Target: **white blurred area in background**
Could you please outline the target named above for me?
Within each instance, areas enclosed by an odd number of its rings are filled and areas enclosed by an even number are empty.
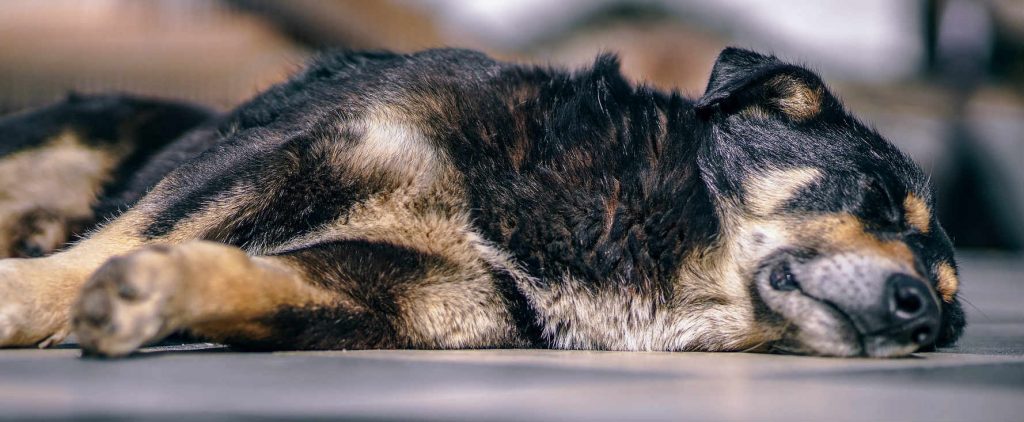
[[[689,23],[704,26],[711,30],[728,33],[734,44],[764,51],[774,51],[789,59],[811,63],[830,76],[848,80],[871,82],[909,78],[919,71],[924,57],[922,37],[922,2],[898,0],[860,0],[854,1],[788,0],[759,1],[741,0],[648,0],[632,2],[665,8]],[[445,27],[467,32],[484,39],[486,43],[512,49],[528,44],[586,15],[618,2],[611,0],[406,0],[406,3],[427,3],[435,14],[446,22]]]

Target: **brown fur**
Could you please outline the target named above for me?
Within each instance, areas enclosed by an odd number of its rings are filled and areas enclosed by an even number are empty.
[[[936,288],[941,298],[948,303],[952,303],[956,296],[959,285],[959,280],[955,269],[949,263],[943,262],[937,268],[938,283]]]
[[[768,172],[755,180],[748,180],[743,187],[746,193],[746,205],[751,214],[759,216],[767,216],[777,211],[779,207],[794,196],[798,190],[813,182],[821,176],[821,170],[813,168],[796,168],[783,171]]]
[[[846,214],[836,214],[813,219],[806,224],[815,232],[814,239],[808,239],[809,242],[814,242],[818,239],[826,239],[826,243],[817,245],[821,250],[834,252],[855,250],[864,253],[873,253],[877,256],[896,260],[909,269],[913,269],[915,260],[914,254],[905,242],[894,240],[882,240],[865,230],[864,223],[854,216]]]
[[[778,94],[773,104],[786,115],[795,120],[800,121],[809,119],[821,112],[823,93],[822,87],[809,85],[788,75],[781,75],[770,80],[767,85],[772,89],[777,90]]]
[[[930,229],[931,211],[925,202],[921,198],[916,195],[911,193],[906,196],[903,203],[906,221],[915,229],[923,233],[927,234]]]

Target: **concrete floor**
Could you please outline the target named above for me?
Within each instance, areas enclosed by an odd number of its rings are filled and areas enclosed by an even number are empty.
[[[230,352],[216,344],[150,348],[130,359],[106,361],[79,358],[79,351],[71,346],[48,350],[0,350],[0,419],[43,419],[67,417],[90,420],[112,417],[130,419],[242,419],[265,418],[376,420],[787,420],[835,421],[852,420],[915,420],[1024,421],[1024,261],[1012,257],[968,256],[962,259],[963,296],[970,301],[968,334],[956,348],[898,360],[836,359],[748,354],[576,352],[534,350],[520,351],[381,351],[250,354]]]

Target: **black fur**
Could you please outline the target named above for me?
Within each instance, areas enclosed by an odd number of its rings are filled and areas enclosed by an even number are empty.
[[[358,302],[365,311],[357,313],[341,308],[286,308],[266,318],[267,323],[276,331],[269,341],[260,343],[244,342],[249,347],[276,349],[336,349],[403,348],[413,345],[400,336],[396,324],[401,315],[394,297],[426,276],[428,269],[452,265],[441,258],[395,245],[363,241],[339,241],[293,251],[282,254],[301,266],[323,288],[341,291]]]
[[[516,84],[531,84],[534,78],[546,80],[536,96],[511,106],[500,95],[489,102],[466,104],[492,118],[463,127],[449,138],[458,167],[469,176],[470,205],[488,238],[508,247],[532,274],[549,281],[568,271],[588,283],[654,284],[658,291],[668,290],[668,276],[677,267],[685,249],[708,242],[717,225],[709,196],[699,179],[693,157],[698,145],[688,128],[692,122],[688,101],[674,94],[663,94],[644,87],[635,90],[619,73],[617,59],[603,55],[592,69],[575,74],[510,69],[499,75],[499,92],[523,89]],[[667,128],[659,124],[659,112],[669,115]],[[524,123],[513,131],[517,120]]]

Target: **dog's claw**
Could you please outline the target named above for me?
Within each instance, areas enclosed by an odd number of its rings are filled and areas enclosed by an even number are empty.
[[[70,329],[66,327],[51,335],[39,343],[37,346],[39,349],[43,349],[51,347],[58,344],[64,340],[70,333]]]

